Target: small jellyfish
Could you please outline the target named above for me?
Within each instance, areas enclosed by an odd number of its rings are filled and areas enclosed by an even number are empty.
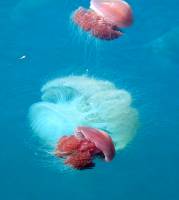
[[[68,136],[64,136],[58,141],[56,151],[55,153],[57,157],[60,157],[65,159],[64,163],[76,169],[82,170],[83,169],[90,168],[94,167],[95,163],[94,165],[93,159],[97,156],[103,159],[107,162],[111,161],[113,158],[115,154],[115,148],[111,138],[106,132],[90,127],[80,126],[82,127],[77,127],[73,135]]]
[[[74,12],[73,17],[73,21],[85,31],[89,32],[94,36],[100,39],[107,40],[111,40],[115,39],[119,37],[123,34],[121,30],[120,29],[131,25],[133,20],[132,11],[130,5],[124,1],[120,0],[91,0],[90,5],[90,9],[86,9],[82,7],[80,7]]]

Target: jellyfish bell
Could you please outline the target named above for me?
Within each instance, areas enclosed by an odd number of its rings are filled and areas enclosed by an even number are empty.
[[[94,167],[94,159],[99,158],[107,162],[111,161],[118,152],[126,147],[135,135],[138,125],[138,113],[136,109],[132,107],[132,96],[125,90],[116,88],[114,84],[108,81],[99,80],[85,76],[67,76],[69,77],[60,78],[47,82],[41,89],[42,94],[40,102],[34,104],[30,107],[29,116],[31,126],[34,133],[47,145],[44,146],[49,146],[56,157],[63,161],[64,159],[64,164],[76,169],[84,169]]]
[[[129,4],[124,1],[120,0],[91,0],[90,5],[90,9],[86,9],[82,7],[78,8],[75,12],[73,16],[73,21],[80,27],[85,31],[89,32],[94,36],[101,39],[108,40],[112,40],[117,38],[121,36],[123,34],[120,30],[120,28],[126,27],[130,25],[131,25],[133,20],[131,6],[130,8]]]
[[[93,10],[99,15],[101,16],[107,21],[115,25],[120,28],[125,27],[126,27],[132,24],[133,19],[132,15],[132,11],[130,5],[126,2],[122,0],[91,0],[90,7]]]
[[[101,150],[103,152],[106,161],[111,161],[113,158],[115,153],[115,149],[111,138],[107,133],[101,130],[92,128],[90,127],[78,127],[75,132],[75,135],[78,136],[86,138],[89,141],[93,142],[97,148]]]

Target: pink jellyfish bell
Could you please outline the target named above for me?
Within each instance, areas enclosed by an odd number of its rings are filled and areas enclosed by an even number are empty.
[[[108,40],[112,40],[117,38],[121,36],[123,34],[122,33],[119,28],[123,28],[131,25],[133,20],[131,6],[130,8],[129,4],[124,1],[120,0],[91,0],[90,5],[90,9],[86,9],[82,7],[78,8],[75,12],[73,16],[73,21],[78,25],[84,30],[89,32],[94,36],[101,39]]]

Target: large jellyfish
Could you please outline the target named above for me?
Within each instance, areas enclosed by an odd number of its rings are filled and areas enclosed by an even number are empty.
[[[114,84],[108,81],[99,80],[85,76],[70,76],[68,77],[60,78],[47,82],[41,89],[42,94],[41,101],[32,105],[30,108],[29,115],[32,129],[52,150],[55,156],[63,160],[66,165],[76,169],[84,169],[93,167],[95,165],[94,160],[96,158],[100,158],[107,162],[111,161],[118,150],[123,149],[131,140],[135,135],[138,124],[138,113],[136,109],[131,106],[132,100],[131,95],[125,90],[116,88]]]
[[[129,26],[132,22],[133,20],[131,6],[130,8],[129,4],[122,0],[91,0],[90,3],[90,9],[86,9],[82,7],[79,7],[74,13],[73,17],[73,21],[78,25],[84,30],[91,33],[94,36],[101,39],[107,40],[111,40],[115,39],[119,37],[123,34],[120,29],[121,28]]]

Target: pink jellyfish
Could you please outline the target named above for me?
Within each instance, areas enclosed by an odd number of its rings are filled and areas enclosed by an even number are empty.
[[[64,163],[67,165],[71,166],[72,168],[81,170],[83,169],[90,168],[94,167],[95,164],[94,164],[93,160],[96,156],[103,159],[107,162],[111,161],[113,158],[115,154],[115,148],[112,140],[110,136],[105,132],[101,130],[95,128],[80,126],[82,127],[77,127],[73,134],[69,136],[64,136],[60,138],[57,144],[56,150],[55,153],[57,157],[63,158],[65,159]]]
[[[126,27],[132,24],[133,19],[132,15],[132,11],[130,5],[124,1],[122,0],[91,0],[90,5],[90,9],[86,9],[82,7],[79,7],[74,13],[73,17],[73,21],[85,31],[89,32],[94,36],[101,39],[106,40],[111,40],[115,39],[119,37],[123,34],[120,30],[120,28]]]

